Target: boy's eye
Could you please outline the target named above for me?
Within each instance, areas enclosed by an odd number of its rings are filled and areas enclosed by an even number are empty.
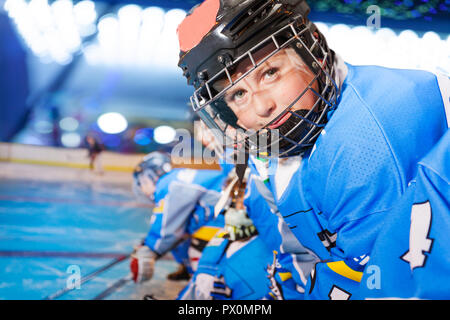
[[[232,100],[237,100],[242,99],[245,95],[245,91],[243,90],[239,90],[235,91],[232,95]]]
[[[278,70],[276,68],[272,68],[270,69],[265,72],[264,72],[263,76],[265,79],[269,79],[274,77],[276,74]]]

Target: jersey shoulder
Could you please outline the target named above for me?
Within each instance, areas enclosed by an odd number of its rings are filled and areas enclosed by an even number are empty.
[[[328,208],[337,208],[339,203],[346,200],[350,197],[358,203],[367,204],[365,211],[379,211],[390,205],[394,199],[406,189],[408,183],[415,175],[418,161],[426,154],[445,132],[446,128],[443,103],[435,75],[424,71],[398,70],[373,66],[355,67],[348,64],[348,74],[343,84],[340,99],[336,110],[331,114],[330,119],[310,154],[308,161],[307,180],[304,184],[318,199],[327,199],[319,202],[328,204]],[[389,184],[385,182],[389,176]]]
[[[192,181],[192,185],[193,184],[197,185],[209,190],[214,191],[220,191],[223,183],[226,177],[226,171],[222,170],[214,170],[202,169],[200,170],[195,170],[195,176]]]
[[[158,202],[166,196],[169,192],[169,188],[171,184],[177,181],[179,181],[178,175],[184,170],[180,168],[175,168],[161,177],[157,182],[156,185],[155,197],[155,201]]]
[[[362,105],[369,113],[383,135],[406,176],[410,176],[415,174],[414,170],[416,163],[412,165],[407,162],[414,154],[416,162],[427,154],[445,132],[447,128],[446,110],[444,92],[443,84],[435,74],[420,70],[394,69],[375,66],[360,66],[358,67],[350,67],[348,78],[344,83],[358,98]]]
[[[441,180],[443,185],[450,185],[450,130],[447,130],[446,134],[443,136],[437,144],[426,157],[419,162],[419,167],[423,173],[429,176],[436,176]]]

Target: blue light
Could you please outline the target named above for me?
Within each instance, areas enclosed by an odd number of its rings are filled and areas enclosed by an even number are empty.
[[[143,146],[148,145],[152,142],[153,134],[153,129],[149,128],[145,128],[141,129],[138,129],[135,134],[134,138],[134,142],[139,145]]]

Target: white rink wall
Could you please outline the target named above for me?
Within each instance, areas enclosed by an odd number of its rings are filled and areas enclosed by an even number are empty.
[[[89,168],[89,161],[87,149],[77,148],[72,149],[18,144],[4,143],[0,143],[0,161],[6,162],[56,166],[85,169]],[[144,154],[121,154],[107,151],[103,151],[101,155],[102,166],[105,171],[116,171],[131,172],[136,165],[142,160]]]
[[[136,165],[141,161],[145,154],[123,154],[106,151],[102,152],[101,157],[101,162],[104,173],[102,174],[95,173],[89,170],[89,161],[87,149],[77,148],[62,148],[6,143],[0,143],[0,179],[36,179],[48,181],[77,181],[90,182],[121,183],[130,184],[132,181],[132,172]],[[182,167],[198,169],[209,169],[218,170],[220,167],[216,164],[208,165],[204,163],[198,164],[194,164],[184,163],[179,165],[175,164],[174,167]]]

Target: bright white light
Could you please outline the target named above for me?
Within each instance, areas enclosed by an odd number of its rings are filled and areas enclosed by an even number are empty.
[[[66,131],[74,131],[78,129],[79,125],[79,123],[75,118],[71,117],[66,117],[62,119],[61,119],[59,123],[60,128]]]
[[[326,24],[322,22],[316,22],[314,23],[321,33],[325,36],[327,36],[329,29],[327,25],[328,24]]]
[[[136,62],[141,65],[150,65],[154,59],[154,55],[156,51],[155,46],[159,43],[161,34],[162,28],[164,24],[164,19],[165,11],[158,7],[149,7],[142,11],[142,21],[140,33],[138,43],[138,49],[136,53]]]
[[[348,54],[352,55],[348,57],[356,64],[362,64],[366,58],[372,60],[376,55],[376,48],[373,48],[374,45],[373,40],[373,32],[368,28],[364,26],[358,26],[351,29],[351,38],[353,42],[359,44],[352,49],[353,50],[348,50]]]
[[[83,48],[83,53],[87,63],[90,65],[97,65],[102,63],[102,54],[101,50],[99,46],[95,44],[91,44]]]
[[[164,21],[164,17],[165,13],[163,9],[159,7],[148,7],[142,11],[142,18],[143,24],[147,23],[156,27],[160,29],[162,28]]]
[[[57,28],[60,40],[59,40],[68,52],[72,53],[78,50],[81,44],[81,40],[75,20],[72,1],[68,0],[56,0],[51,6],[54,18],[56,22],[56,28]]]
[[[170,67],[176,65],[179,57],[179,47],[178,40],[176,32],[178,26],[186,15],[186,11],[179,9],[173,9],[168,11],[165,15],[164,20],[164,25],[163,29],[161,33],[161,39],[163,39],[158,47],[155,62],[156,66],[164,68]]]
[[[98,24],[98,39],[101,49],[105,64],[111,64],[117,61],[118,49],[120,44],[118,34],[119,36],[119,24],[118,20],[115,16],[111,15],[107,15],[100,20]]]
[[[37,28],[42,31],[49,30],[47,29],[53,28],[53,17],[47,0],[31,0],[28,7],[32,15]]]
[[[154,141],[160,144],[167,144],[171,142],[175,139],[176,134],[176,130],[173,128],[169,126],[160,126],[154,129]]]
[[[72,56],[70,53],[60,40],[60,34],[55,30],[50,30],[44,34],[44,38],[48,46],[49,54],[53,60],[60,64],[66,64],[72,61]]]
[[[63,133],[61,137],[61,142],[65,147],[74,148],[79,146],[81,142],[81,138],[79,134],[77,133]]]
[[[75,20],[79,25],[86,26],[92,24],[96,21],[97,17],[97,13],[95,9],[95,5],[93,1],[85,0],[79,2],[73,7],[73,11],[75,19]]]
[[[173,9],[168,11],[165,15],[165,27],[168,28],[176,30],[178,26],[185,17],[186,16],[186,12],[184,10],[180,9]]]
[[[126,65],[132,64],[135,58],[136,52],[138,46],[139,34],[141,23],[141,18],[142,10],[139,6],[135,5],[126,5],[121,8],[118,12],[119,28],[120,53],[120,58],[122,63]]]
[[[127,121],[124,116],[119,113],[113,112],[109,112],[111,113],[107,113],[103,114],[98,118],[97,123],[100,129],[106,133],[113,134],[121,133],[122,132],[127,129],[128,125]]]
[[[26,9],[28,7],[27,3],[23,0],[7,0],[5,3],[4,7],[5,9],[8,13],[9,17],[14,19],[21,15]]]
[[[339,54],[344,58],[348,56],[348,55],[352,55],[352,49],[355,44],[349,35],[351,34],[351,30],[349,26],[342,24],[333,25],[329,30],[327,41],[330,47],[334,49]]]
[[[126,22],[133,23],[139,23],[141,20],[142,9],[141,7],[137,5],[132,4],[130,5],[126,5],[122,7],[118,10],[117,17],[118,15],[119,20]]]

